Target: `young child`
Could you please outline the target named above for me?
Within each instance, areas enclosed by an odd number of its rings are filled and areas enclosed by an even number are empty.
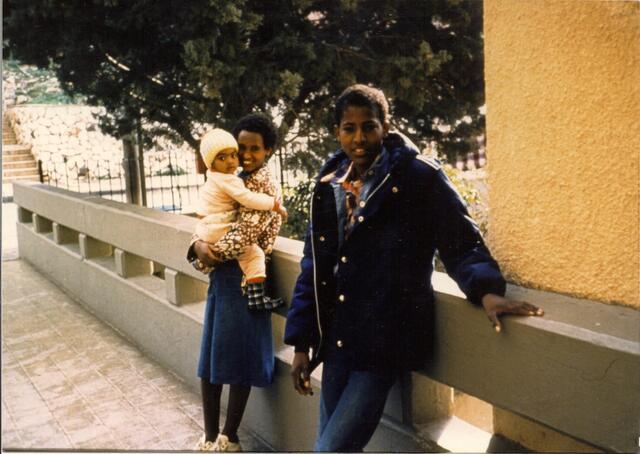
[[[273,211],[286,218],[287,212],[278,199],[270,195],[250,191],[236,174],[239,165],[238,146],[234,137],[228,132],[221,129],[212,129],[201,138],[200,152],[208,169],[206,182],[201,189],[197,215],[201,218],[196,227],[196,235],[202,240],[213,245],[225,235],[238,220],[238,205],[254,210]],[[266,276],[265,253],[258,244],[254,243],[245,246],[237,244],[236,249],[245,248],[237,258],[239,264],[244,274],[250,309],[273,309],[283,304],[281,299],[271,299],[265,295],[264,286]]]

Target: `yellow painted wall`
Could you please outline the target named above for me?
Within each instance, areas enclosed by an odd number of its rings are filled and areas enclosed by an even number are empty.
[[[556,0],[484,0],[485,62],[490,220],[489,243],[509,280],[525,285],[639,308],[640,267],[639,198],[640,184],[640,1]]]

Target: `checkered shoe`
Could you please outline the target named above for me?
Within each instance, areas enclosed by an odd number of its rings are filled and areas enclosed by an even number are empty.
[[[246,287],[246,291],[248,299],[248,308],[253,311],[266,310],[273,310],[285,304],[281,298],[271,298],[265,295],[264,282],[257,283],[248,283]]]

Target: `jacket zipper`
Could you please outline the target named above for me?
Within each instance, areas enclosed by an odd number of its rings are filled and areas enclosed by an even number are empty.
[[[389,172],[382,181],[371,193],[367,198],[365,202],[368,203],[368,202],[373,196],[384,184],[389,178],[391,174]]]
[[[319,333],[319,340],[317,349],[314,350],[313,355],[316,358],[322,344],[323,339],[323,335],[320,318],[319,301],[318,297],[317,284],[317,268],[316,264],[315,243],[314,237],[315,237],[313,217],[314,215],[314,201],[315,197],[315,193],[312,197],[311,202],[310,210],[312,215],[311,232],[311,236],[312,258],[313,263],[314,295],[316,310],[316,314],[317,322]]]
[[[314,238],[315,236],[313,219],[314,213],[314,200],[316,196],[312,196],[310,210],[312,215],[311,234],[312,257],[314,274],[313,273],[314,283],[314,295],[316,310],[316,317],[319,334],[319,340],[317,349],[313,351],[316,358],[323,341],[323,334],[321,325],[318,294],[317,287],[317,272],[315,248],[315,242]],[[390,175],[389,172],[382,181],[367,198],[366,201],[367,203],[373,196],[384,184],[389,179]]]

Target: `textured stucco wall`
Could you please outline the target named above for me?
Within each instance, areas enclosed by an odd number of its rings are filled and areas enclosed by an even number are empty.
[[[490,245],[509,279],[520,284],[640,308],[639,218],[640,92],[640,1],[533,0],[484,0],[487,137],[490,193]]]

